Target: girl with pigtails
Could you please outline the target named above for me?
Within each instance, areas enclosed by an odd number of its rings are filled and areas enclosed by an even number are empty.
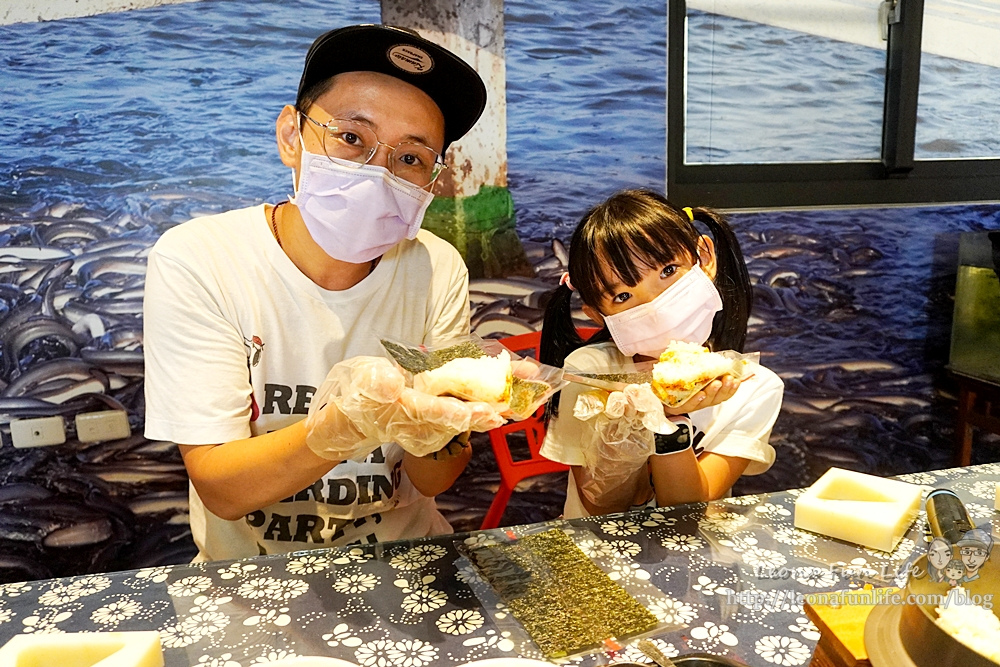
[[[541,362],[587,373],[625,373],[636,370],[636,362],[656,360],[673,340],[706,346],[713,351],[743,351],[752,301],[750,278],[737,239],[723,217],[708,208],[678,208],[656,192],[627,189],[587,211],[571,238],[568,270],[547,306],[540,348]],[[775,373],[750,361],[750,376],[741,381],[729,375],[718,378],[681,405],[672,409],[638,391],[604,393],[571,382],[555,400],[541,454],[571,466],[564,515],[568,518],[624,511],[637,506],[662,506],[723,498],[741,475],[765,473],[776,457],[768,438],[782,402],[783,384]],[[584,314],[602,328],[586,342],[577,333],[570,304],[574,291],[580,296]]]

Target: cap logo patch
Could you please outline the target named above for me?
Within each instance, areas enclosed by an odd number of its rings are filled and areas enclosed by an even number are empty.
[[[398,68],[409,73],[420,74],[426,73],[432,70],[434,66],[434,62],[431,56],[425,50],[409,45],[402,44],[391,47],[386,54],[390,62]]]

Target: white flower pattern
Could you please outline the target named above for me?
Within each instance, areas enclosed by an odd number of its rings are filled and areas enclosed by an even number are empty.
[[[698,583],[691,585],[692,589],[700,592],[704,595],[710,596],[717,595],[724,596],[733,592],[731,588],[723,586],[704,575],[700,575],[697,580]]]
[[[674,551],[694,551],[703,548],[705,543],[701,538],[694,535],[680,534],[663,537],[661,543],[664,548]]]
[[[225,653],[218,656],[202,655],[194,667],[242,667],[238,661],[232,659],[233,657],[231,653]]]
[[[733,512],[723,512],[706,517],[699,521],[699,525],[702,529],[713,532],[722,533],[733,533],[739,531],[748,521],[747,517]]]
[[[14,598],[27,593],[34,589],[33,587],[27,583],[23,582],[14,582],[12,583],[0,584],[0,597],[5,597]]]
[[[434,661],[438,654],[438,649],[431,644],[418,639],[407,639],[396,643],[386,651],[388,657],[396,667],[421,667]]]
[[[390,565],[394,568],[402,570],[417,570],[442,557],[447,553],[446,549],[441,545],[428,544],[411,548],[405,552],[394,557],[390,561]]]
[[[160,630],[160,637],[162,645],[167,648],[182,648],[198,642],[204,635],[199,633],[195,633],[192,629],[184,627],[178,624],[169,626]]]
[[[250,563],[234,562],[226,567],[218,569],[217,571],[222,579],[226,580],[244,576],[255,571],[259,568],[256,564]]]
[[[775,519],[781,517],[786,517],[791,515],[791,511],[782,505],[771,503],[764,503],[754,508],[755,512],[764,516]]]
[[[797,639],[783,636],[766,636],[755,642],[755,652],[768,662],[779,665],[792,666],[805,664],[811,654],[810,649]]]
[[[349,647],[355,647],[359,646],[363,643],[361,639],[353,635],[349,626],[345,623],[341,623],[334,627],[333,632],[322,635],[322,638],[329,646],[334,647],[341,645]]]
[[[714,647],[720,643],[730,647],[738,645],[738,638],[730,631],[728,626],[707,621],[703,625],[691,629],[690,634],[692,638],[705,642],[707,648]]]
[[[406,595],[403,599],[401,605],[404,610],[411,613],[423,613],[437,609],[446,604],[447,600],[447,594],[441,591],[427,587],[421,587]]]
[[[369,591],[374,589],[378,584],[380,580],[376,575],[368,573],[354,572],[343,575],[335,581],[333,585],[333,589],[339,592],[347,594],[355,594]]]
[[[298,657],[294,652],[283,650],[271,650],[263,655],[253,659],[249,665],[265,665],[286,660],[291,658]]]
[[[173,569],[173,566],[156,566],[158,567],[144,568],[137,571],[135,577],[138,579],[155,583],[161,583],[165,581]]]
[[[800,546],[816,542],[818,536],[790,526],[781,526],[774,530],[774,539],[783,544],[794,546]]]
[[[130,618],[136,614],[141,610],[141,605],[133,600],[127,599],[110,603],[95,610],[91,615],[91,620],[95,623],[102,625],[115,626],[121,622]]]
[[[325,556],[310,554],[291,559],[285,565],[287,571],[292,574],[299,575],[312,574],[323,571],[329,568],[332,563],[331,559]]]
[[[394,642],[384,639],[365,643],[355,650],[355,657],[358,663],[363,667],[389,667],[394,663],[389,656],[389,650],[394,647]]]
[[[148,567],[133,573],[96,574],[48,581],[0,584],[0,628],[31,634],[129,629],[144,624],[159,629],[164,649],[180,649],[196,667],[259,667],[294,657],[308,644],[286,639],[292,628],[364,667],[423,667],[470,662],[504,654],[538,658],[503,629],[515,620],[504,603],[477,599],[487,588],[477,569],[443,541],[298,552],[247,562]],[[803,592],[861,586],[867,578],[908,572],[905,566],[926,547],[919,521],[891,553],[846,544],[829,545],[824,538],[792,527],[790,494],[760,495],[684,507],[591,518],[573,524],[551,523],[570,534],[579,547],[614,580],[629,588],[660,623],[672,626],[666,639],[654,640],[669,657],[679,650],[722,654],[757,655],[757,662],[787,666],[806,665],[821,633],[791,596],[775,596],[772,587]],[[965,470],[939,474],[911,473],[912,481],[956,480],[959,491],[991,502],[965,504],[973,518],[993,519],[993,481],[978,481]],[[530,526],[464,536],[465,543],[492,544],[532,533]],[[727,598],[734,588],[767,601],[759,608],[732,604]],[[610,658],[610,662],[649,662],[632,643]],[[762,589],[753,588],[753,578],[772,580]],[[584,663],[580,658],[565,661],[571,666]],[[286,637],[275,643],[264,638]]]
[[[819,567],[800,567],[793,570],[792,578],[796,581],[804,585],[816,588],[824,588],[832,586],[838,583],[840,579],[838,575],[832,570]]]
[[[211,587],[212,581],[208,576],[190,576],[183,578],[168,585],[167,592],[170,596],[177,597],[193,597],[205,591]]]
[[[462,635],[471,633],[480,628],[484,624],[484,619],[482,615],[479,611],[470,609],[459,609],[444,613],[437,619],[436,624],[437,628],[443,633],[453,635]]]
[[[618,536],[630,536],[638,533],[640,529],[639,525],[632,521],[619,519],[606,522],[600,525],[601,530],[608,534]]]
[[[240,585],[236,594],[248,599],[275,599],[281,594],[283,587],[283,582],[278,579],[270,577],[259,577],[247,581]]]
[[[807,617],[798,617],[795,623],[789,626],[789,630],[800,634],[805,639],[811,641],[817,641],[821,638],[821,634],[818,628]]]
[[[647,607],[660,622],[668,624],[687,624],[699,617],[697,611],[690,605],[678,600],[667,597],[651,600]]]
[[[787,563],[787,559],[784,555],[777,551],[751,546],[742,553],[742,558],[745,563],[753,567],[764,568],[774,568],[782,566]]]
[[[194,614],[183,619],[180,626],[194,635],[211,635],[224,629],[229,625],[230,621],[229,617],[224,613],[216,611],[209,611],[201,613]]]

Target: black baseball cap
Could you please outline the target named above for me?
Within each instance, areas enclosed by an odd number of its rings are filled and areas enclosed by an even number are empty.
[[[478,73],[462,59],[440,46],[421,37],[415,31],[387,25],[365,24],[345,27],[326,32],[315,40],[307,53],[296,101],[298,106],[306,92],[314,85],[340,73],[356,71],[372,71],[396,77],[421,89],[437,104],[445,120],[445,147],[466,134],[481,116],[486,104],[486,88]]]

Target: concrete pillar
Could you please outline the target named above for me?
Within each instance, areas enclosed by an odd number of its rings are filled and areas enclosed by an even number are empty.
[[[487,90],[487,106],[476,126],[465,137],[451,145],[445,158],[449,168],[444,171],[435,187],[436,197],[425,217],[424,227],[454,244],[465,258],[472,278],[534,274],[516,233],[513,203],[507,184],[505,69],[503,0],[381,0],[382,23],[414,29],[426,38],[447,48],[474,67],[483,79]]]

